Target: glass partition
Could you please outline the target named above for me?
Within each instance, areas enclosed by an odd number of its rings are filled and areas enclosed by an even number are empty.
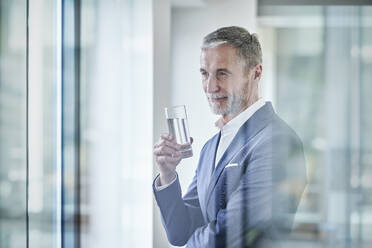
[[[259,16],[260,34],[263,45],[265,71],[262,91],[273,98],[278,114],[295,129],[303,141],[307,163],[308,185],[296,216],[295,231],[288,243],[288,247],[369,247],[372,242],[369,234],[372,228],[371,215],[372,202],[369,196],[371,192],[371,154],[371,130],[369,109],[371,104],[372,91],[369,86],[372,79],[371,68],[371,53],[372,39],[371,6],[307,6],[277,5],[273,4],[261,5],[258,10]]]
[[[153,0],[104,1],[82,0],[33,0],[27,11],[27,1],[1,0],[0,5],[0,248],[34,247],[42,248],[83,247],[153,247],[153,198],[151,184],[153,177],[152,159],[154,111],[154,59]],[[274,104],[279,115],[294,128],[304,143],[309,183],[296,216],[295,229],[286,247],[369,247],[372,243],[372,120],[370,113],[372,102],[372,6],[293,6],[265,4],[258,7],[258,21],[264,56],[264,76],[261,90]],[[27,30],[27,12],[29,25]]]
[[[355,49],[358,57],[360,60],[360,129],[360,149],[359,168],[355,175],[356,180],[357,182],[354,187],[360,192],[359,202],[356,208],[355,222],[357,223],[356,227],[358,238],[362,243],[365,240],[369,240],[369,245],[372,244],[372,239],[369,234],[372,233],[372,117],[371,115],[372,103],[371,99],[372,95],[372,15],[372,7],[366,7],[361,9],[360,10],[360,22],[361,27],[359,32],[360,44],[359,49]]]
[[[151,185],[152,179],[152,115],[153,111],[152,36],[152,1],[146,0],[110,1],[96,1],[82,0],[81,5],[81,23],[80,120],[81,144],[80,148],[81,176],[81,247],[152,247],[152,214],[153,202]]]
[[[26,2],[18,0],[2,0],[0,3],[0,247],[5,248],[15,248],[26,247],[26,14]]]
[[[152,110],[152,0],[135,1],[39,0],[31,1],[0,1],[0,248],[32,247],[47,248],[74,247],[152,247],[152,186],[138,187],[152,182]]]
[[[57,118],[60,111],[58,108],[58,72],[59,68],[58,63],[58,26],[62,22],[58,18],[59,1],[38,0],[32,1],[29,5],[29,30],[28,34],[29,46],[29,64],[28,71],[29,75],[28,86],[29,95],[28,102],[28,114],[29,118],[28,122],[29,158],[29,204],[28,208],[29,220],[29,246],[43,248],[60,247],[60,243],[59,238],[61,234],[59,230],[60,227],[59,214],[61,206],[59,193],[60,187],[60,181],[58,173],[60,168],[57,155],[59,151],[58,136],[60,126]]]

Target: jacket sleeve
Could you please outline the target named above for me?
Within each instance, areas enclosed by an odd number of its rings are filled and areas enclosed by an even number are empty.
[[[187,192],[183,198],[180,185],[177,174],[177,180],[166,188],[158,191],[155,188],[156,177],[154,181],[153,186],[154,195],[161,212],[162,220],[169,242],[173,245],[184,246],[192,234],[198,228],[205,224],[203,218],[199,202],[197,188],[197,175],[196,173],[189,187]]]

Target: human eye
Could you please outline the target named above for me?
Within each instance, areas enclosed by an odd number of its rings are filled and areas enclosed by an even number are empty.
[[[203,79],[209,78],[208,77],[208,72],[207,72],[203,70],[200,71],[200,72]]]
[[[225,71],[221,71],[223,70],[217,72],[217,78],[219,79],[223,79],[227,77],[228,75],[229,74]]]

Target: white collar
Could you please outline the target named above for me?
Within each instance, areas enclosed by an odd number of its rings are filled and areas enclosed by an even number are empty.
[[[246,109],[231,120],[225,124],[223,126],[222,117],[216,122],[216,127],[220,127],[222,135],[232,132],[237,131],[254,113],[263,106],[265,105],[265,101],[261,98],[259,98],[256,102],[247,108]]]

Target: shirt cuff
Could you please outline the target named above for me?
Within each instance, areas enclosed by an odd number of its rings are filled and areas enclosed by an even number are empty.
[[[176,172],[176,176],[169,184],[163,185],[160,184],[160,177],[158,176],[155,181],[155,185],[154,183],[156,191],[160,191],[168,187],[176,181],[178,177],[177,173]]]

